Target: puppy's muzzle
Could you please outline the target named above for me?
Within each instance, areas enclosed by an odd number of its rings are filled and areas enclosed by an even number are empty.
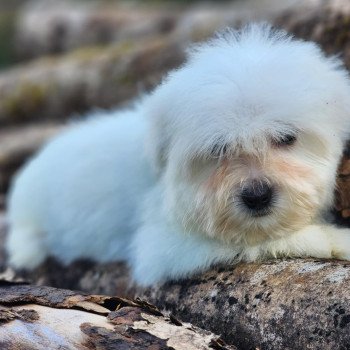
[[[273,190],[269,183],[265,182],[258,181],[254,181],[245,186],[241,194],[241,198],[243,203],[246,207],[252,211],[253,215],[258,216],[267,215],[269,211],[268,210],[272,204]]]

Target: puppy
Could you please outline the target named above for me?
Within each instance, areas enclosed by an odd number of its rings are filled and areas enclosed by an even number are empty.
[[[350,133],[350,83],[347,72],[336,57],[327,58],[315,44],[294,39],[283,31],[274,30],[268,24],[252,24],[239,31],[228,30],[208,42],[195,46],[189,51],[187,63],[171,73],[158,88],[132,109],[98,116],[71,128],[53,140],[20,171],[13,184],[8,203],[8,218],[10,229],[7,245],[11,265],[17,268],[34,268],[51,254],[66,264],[81,256],[99,261],[126,260],[131,267],[135,281],[142,285],[182,278],[215,264],[242,261],[254,261],[272,257],[308,257],[350,259],[350,231],[323,223],[322,214],[332,205],[337,168],[344,144]]]

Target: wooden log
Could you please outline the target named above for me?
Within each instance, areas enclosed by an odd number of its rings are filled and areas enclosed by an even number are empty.
[[[342,261],[310,260],[296,259],[292,260],[279,260],[262,263],[241,264],[212,270],[184,281],[174,282],[146,291],[141,295],[160,307],[170,310],[175,316],[222,335],[224,340],[235,345],[240,349],[288,350],[321,349],[350,349],[350,263]]]
[[[275,25],[282,27],[296,36],[303,39],[313,41],[319,44],[328,55],[339,54],[348,68],[350,68],[350,31],[350,3],[346,0],[315,0],[313,1],[307,1],[300,6],[296,6],[279,14],[274,20]]]
[[[350,144],[349,142],[344,152],[343,158],[338,170],[337,182],[336,193],[336,200],[334,210],[333,212],[334,216],[334,221],[340,225],[350,227]]]
[[[140,93],[147,91],[159,82],[161,78],[169,69],[173,68],[183,61],[184,53],[179,44],[162,37],[157,37],[148,41],[127,43],[126,42],[106,47],[91,47],[72,52],[62,57],[56,57],[44,58],[0,73],[0,126],[42,120],[64,120],[75,114],[94,108],[108,108],[125,102]]]
[[[345,261],[308,259],[271,260],[263,263],[240,264],[214,268],[205,273],[193,276],[188,279],[146,289],[131,287],[131,280],[126,266],[118,262],[102,264],[84,261],[77,261],[65,267],[50,258],[33,272],[21,271],[14,275],[29,279],[36,284],[45,284],[83,290],[89,293],[106,293],[112,295],[116,293],[133,298],[139,297],[150,301],[162,309],[168,310],[181,319],[220,335],[228,344],[234,344],[240,349],[281,349],[285,350],[300,349],[348,349],[350,345],[350,263]],[[11,270],[6,270],[5,278],[11,277]],[[2,258],[2,266],[6,266],[5,258]],[[0,252],[0,256],[4,256],[4,252]],[[23,288],[23,295],[27,293]]]
[[[73,114],[83,112],[95,107],[109,108],[121,104],[158,84],[165,73],[181,64],[185,57],[183,49],[192,40],[202,40],[213,34],[216,30],[246,22],[250,19],[271,19],[275,13],[260,1],[256,1],[252,4],[243,6],[235,3],[191,8],[184,12],[172,9],[147,12],[143,9],[119,11],[118,7],[110,12],[108,7],[101,13],[84,4],[89,10],[78,13],[75,2],[55,5],[42,3],[33,6],[32,13],[28,4],[28,16],[23,12],[23,29],[18,29],[26,39],[19,39],[19,47],[37,50],[42,53],[59,52],[82,46],[81,40],[87,39],[85,27],[90,27],[94,24],[103,31],[104,26],[108,27],[112,37],[116,35],[119,39],[106,41],[116,43],[108,46],[101,46],[105,41],[93,37],[86,44],[97,45],[78,49],[64,55],[47,57],[0,73],[0,125],[20,123],[45,119],[67,119]],[[59,46],[52,40],[61,24],[65,33],[63,49],[50,48],[51,44]],[[117,29],[120,19],[129,29],[123,35]],[[47,16],[42,17],[44,10],[48,10]],[[35,41],[45,40],[41,45]],[[283,8],[287,5],[278,5],[277,8]],[[252,16],[253,11],[257,17]]]
[[[77,2],[73,0],[50,3],[40,0],[34,0],[22,7],[16,18],[13,42],[19,60],[23,60],[38,57],[42,55],[62,53],[79,47],[101,45],[112,43],[137,41],[142,42],[150,38],[162,35],[168,35],[184,42],[202,40],[212,35],[215,31],[244,22],[255,20],[266,20],[274,17],[278,13],[292,4],[293,0],[277,2],[273,0],[252,0],[244,2],[214,2],[186,5],[177,2],[158,4],[139,2],[135,3],[119,2]]]
[[[183,323],[171,315],[160,312],[156,307],[144,301],[97,295],[89,295],[76,292],[48,287],[38,287],[1,280],[0,285],[0,349],[81,349],[87,350],[92,349],[109,350],[118,349],[159,350],[163,349],[188,350],[235,350],[234,346],[226,345],[218,336],[187,323]]]
[[[169,9],[164,6],[157,6],[138,4],[99,2],[77,2],[73,0],[49,3],[41,0],[35,0],[21,6],[18,12],[15,24],[14,46],[17,58],[21,60],[32,59],[40,56],[65,52],[82,47],[100,45],[125,41],[146,39],[170,32],[174,27],[182,9],[177,3]]]

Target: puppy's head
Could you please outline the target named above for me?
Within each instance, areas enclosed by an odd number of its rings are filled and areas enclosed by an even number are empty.
[[[161,86],[153,93],[146,108],[151,120],[148,145],[150,153],[164,183],[164,202],[169,216],[186,231],[199,233],[240,244],[255,244],[267,239],[287,235],[316,220],[320,213],[332,203],[336,172],[343,145],[350,131],[350,84],[345,70],[337,59],[325,57],[315,44],[296,40],[281,31],[276,31],[267,25],[251,25],[239,31],[229,31],[208,42],[193,48],[185,65],[178,70],[171,73]]]

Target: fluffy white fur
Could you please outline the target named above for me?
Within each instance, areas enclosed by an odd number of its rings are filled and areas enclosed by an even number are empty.
[[[282,256],[305,256],[350,259],[350,231],[322,223],[322,213],[332,204],[336,173],[345,140],[350,136],[350,82],[346,71],[336,58],[327,58],[315,44],[293,39],[284,32],[272,30],[268,25],[251,25],[239,31],[227,31],[212,40],[191,49],[186,64],[171,73],[154,92],[133,109],[96,117],[72,127],[49,143],[15,178],[9,200],[8,216],[10,231],[7,246],[11,263],[16,267],[34,268],[50,254],[67,263],[80,257],[104,261],[124,259],[131,265],[135,281],[145,285],[173,278],[181,278],[218,262],[249,261]],[[274,190],[271,208],[263,215],[256,215],[242,204],[242,191],[253,182],[266,183]],[[289,146],[278,141],[291,134],[295,135],[296,141]]]

